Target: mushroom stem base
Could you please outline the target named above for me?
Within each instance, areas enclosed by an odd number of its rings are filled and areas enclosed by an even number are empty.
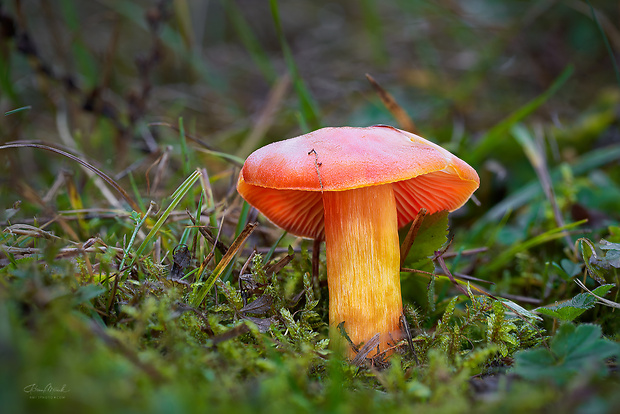
[[[379,352],[384,351],[401,338],[399,322],[402,311],[402,304],[400,284],[400,261],[396,206],[395,198],[391,184],[376,186],[344,191],[324,192],[323,197],[325,216],[325,239],[326,243],[330,325],[334,327],[343,322],[347,334],[356,346],[368,342],[376,333],[380,334]],[[378,352],[376,348],[367,355],[372,356]]]

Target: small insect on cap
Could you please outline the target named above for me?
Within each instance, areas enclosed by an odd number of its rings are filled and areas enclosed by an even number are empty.
[[[479,186],[479,178],[475,170],[466,163],[439,146],[417,135],[388,126],[373,126],[364,128],[345,127],[325,128],[304,135],[270,144],[257,150],[248,157],[241,171],[237,185],[238,192],[253,206],[263,213],[273,223],[297,236],[314,239],[324,239],[324,218],[322,192],[339,191],[392,183],[396,200],[398,227],[402,227],[413,219],[423,207],[431,213],[443,210],[453,211],[462,206]]]

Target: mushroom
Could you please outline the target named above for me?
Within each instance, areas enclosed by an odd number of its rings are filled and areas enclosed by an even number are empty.
[[[376,334],[380,335],[378,349],[371,356],[386,349],[402,337],[399,323],[402,312],[400,281],[400,255],[398,229],[412,220],[423,207],[430,213],[446,210],[453,211],[462,206],[479,186],[479,177],[473,168],[441,147],[414,134],[387,126],[373,126],[365,128],[344,127],[320,129],[305,135],[273,143],[259,149],[248,157],[239,175],[237,190],[243,198],[276,225],[297,236],[326,241],[327,270],[330,326],[336,326],[343,322],[346,333],[355,344],[366,343]]]

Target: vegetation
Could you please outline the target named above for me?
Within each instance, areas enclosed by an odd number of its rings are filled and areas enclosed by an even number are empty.
[[[620,38],[616,4],[598,1],[361,1],[331,2],[222,0],[211,2],[163,0],[157,2],[36,0],[0,2],[0,223],[0,412],[38,412],[267,412],[537,412],[612,413],[620,408],[619,340],[620,196],[620,133],[618,127]],[[400,231],[406,257],[401,270],[407,336],[389,357],[347,359],[329,344],[328,303],[324,254],[313,258],[313,243],[284,234],[243,202],[234,189],[244,157],[262,145],[327,126],[381,124],[397,125],[437,142],[475,167],[482,180],[475,199],[456,212],[421,216],[418,225]]]

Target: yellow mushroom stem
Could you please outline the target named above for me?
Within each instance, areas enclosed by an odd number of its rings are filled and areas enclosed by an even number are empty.
[[[402,302],[400,284],[400,259],[396,203],[391,183],[375,186],[343,191],[327,191],[323,193],[328,284],[330,325],[334,327],[343,322],[345,330],[354,344],[367,343],[375,334],[380,333],[379,353],[383,351],[400,339],[399,319],[402,313]],[[376,347],[368,356],[374,356],[377,352]]]

